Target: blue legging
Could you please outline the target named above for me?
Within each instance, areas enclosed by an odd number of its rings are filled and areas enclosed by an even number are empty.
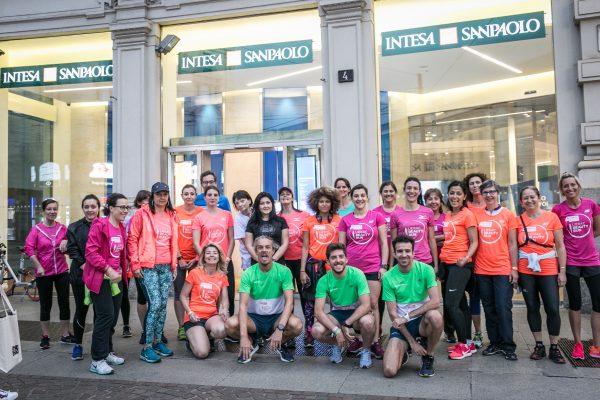
[[[143,271],[142,287],[147,300],[148,308],[144,322],[145,335],[146,344],[151,346],[155,338],[158,342],[162,336],[167,313],[167,303],[172,282],[172,273],[169,264],[158,264],[151,268],[144,268]]]

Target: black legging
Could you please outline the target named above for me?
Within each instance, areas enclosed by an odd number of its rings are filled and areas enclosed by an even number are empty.
[[[446,283],[446,293],[444,305],[444,311],[448,314],[450,322],[456,331],[458,341],[464,343],[472,338],[470,326],[471,322],[471,316],[465,292],[466,288],[471,276],[473,267],[473,263],[468,263],[461,267],[455,264],[447,264],[443,263],[448,272],[448,277]]]
[[[580,311],[582,303],[581,292],[581,280],[579,276],[571,275],[567,273],[567,278],[566,287],[569,303],[569,309],[573,311]],[[592,311],[600,313],[600,274],[593,276],[584,278],[590,293],[592,304]]]
[[[232,262],[233,261],[229,261],[227,268],[228,289],[229,309],[229,315],[232,316],[234,315],[235,305],[235,279],[234,266]]]
[[[441,286],[441,293],[443,301],[444,307],[443,319],[444,323],[444,332],[447,337],[453,337],[455,333],[455,330],[450,321],[450,317],[445,309],[446,299],[446,284],[448,277],[448,271],[444,263],[439,263],[438,270],[438,275],[437,275],[440,280]]]
[[[128,293],[128,287],[127,285],[123,285],[122,295],[121,306],[120,310],[122,315],[123,323],[124,326],[129,326],[130,312],[130,303]]]
[[[82,282],[78,283],[71,282],[71,286],[75,302],[75,311],[73,319],[73,330],[76,344],[82,344],[82,341],[85,330],[85,324],[89,306],[84,304],[85,294],[85,286]]]
[[[36,278],[36,283],[38,287],[40,302],[40,321],[49,321],[52,305],[53,285],[56,289],[58,303],[59,307],[59,318],[61,321],[70,320],[69,287],[69,274],[66,272],[56,275],[39,277]]]
[[[540,310],[540,296],[543,303],[547,318],[547,327],[549,335],[554,336],[559,336],[561,322],[559,310],[559,292],[557,279],[556,275],[545,276],[521,273],[519,273],[519,286],[521,287],[523,296],[527,307],[527,319],[531,332],[542,332],[542,320]]]
[[[296,285],[297,290],[300,296],[301,303],[301,307],[304,314],[306,301],[302,289],[302,283],[300,279],[301,260],[285,260],[285,264],[291,271],[294,280]]]

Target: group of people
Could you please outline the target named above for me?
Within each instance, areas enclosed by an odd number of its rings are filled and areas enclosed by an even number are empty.
[[[297,210],[292,189],[283,186],[278,192],[279,214],[272,194],[263,191],[253,199],[246,190],[236,191],[231,198],[237,213],[233,217],[229,200],[219,192],[216,175],[209,170],[201,174],[201,194],[190,183],[182,188],[183,205],[173,208],[169,186],[161,182],[137,194],[133,216],[126,196],[116,193],[110,195],[103,210],[105,218],[99,218],[100,200],[92,194],[82,200],[83,218],[67,228],[57,221],[58,201],[49,198],[42,203],[43,221],[32,228],[24,249],[36,267],[40,297],[41,349],[50,347],[48,327],[54,286],[57,292],[63,343],[74,343],[72,360],[83,360],[82,340],[89,303],[94,310],[90,371],[106,375],[125,360],[114,353],[112,338],[121,310],[124,322],[123,336],[130,337],[128,283],[133,277],[138,292],[138,314],[143,325],[140,359],[154,364],[173,354],[163,333],[169,293],[174,286],[174,309],[179,327],[177,336],[198,359],[208,357],[216,338],[240,342],[239,363],[249,363],[261,343],[268,344],[284,363],[294,361],[291,345],[304,329],[304,346],[312,347],[315,340],[332,345],[330,361],[340,364],[343,352],[358,354],[360,368],[372,367],[372,357],[383,360],[384,376],[394,377],[412,354],[422,356],[421,376],[434,376],[434,352],[444,331],[450,360],[469,358],[483,346],[479,304],[483,304],[488,342],[482,353],[485,357],[499,354],[509,361],[517,360],[513,338],[512,301],[514,288],[521,290],[527,307],[527,319],[536,344],[530,358],[536,360],[546,357],[540,310],[543,302],[550,339],[548,358],[557,363],[566,362],[557,346],[560,333],[559,288],[566,285],[569,303],[569,319],[575,342],[572,358],[585,358],[581,337],[581,277],[591,291],[593,344],[588,355],[600,359],[600,259],[593,239],[600,234],[600,208],[593,200],[581,197],[582,186],[576,176],[565,172],[558,183],[565,200],[550,211],[542,210],[539,190],[528,185],[518,193],[523,211],[518,217],[500,204],[500,185],[478,173],[450,183],[445,198],[439,188],[422,192],[420,179],[408,176],[403,185],[404,204],[396,204],[399,192],[394,182],[386,181],[379,187],[383,205],[370,210],[368,187],[338,177],[333,188],[325,186],[313,190],[306,200],[311,212]],[[242,262],[238,311],[235,315],[235,284],[232,257],[237,242]],[[386,309],[392,324],[385,351],[381,343],[382,319]],[[72,336],[69,326],[69,282],[76,302]],[[299,291],[304,322],[294,314],[294,290]],[[65,254],[71,258],[70,273]]]

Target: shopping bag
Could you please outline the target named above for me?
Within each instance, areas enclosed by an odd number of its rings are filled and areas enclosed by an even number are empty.
[[[20,340],[17,313],[12,306],[3,290],[0,289],[0,348],[0,370],[7,373],[22,361],[22,352]]]

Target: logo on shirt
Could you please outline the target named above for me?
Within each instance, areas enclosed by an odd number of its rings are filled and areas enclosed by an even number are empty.
[[[289,225],[288,223],[289,240],[289,244],[292,244],[297,243],[301,235],[300,227],[297,224],[291,223]]]
[[[412,238],[417,243],[423,240],[425,236],[426,224],[418,220],[413,220],[414,225],[408,225],[404,226],[404,234]],[[419,219],[422,217],[420,216],[417,218]],[[422,216],[426,219],[428,217]]]
[[[540,225],[532,225],[526,227],[529,238],[540,244],[546,244],[549,239],[549,235],[547,230],[544,226]],[[524,231],[520,230],[519,235],[519,242],[522,243],[525,241],[525,236]]]
[[[349,229],[349,236],[353,242],[359,245],[365,245],[371,242],[375,234],[374,228],[370,225],[362,223],[358,223],[356,224],[352,224]]]
[[[179,223],[179,228],[180,234],[183,238],[188,239],[192,239],[192,220],[180,220]]]
[[[327,245],[331,243],[335,237],[336,233],[336,229],[333,225],[328,224],[324,225],[314,225],[312,235],[315,242],[321,245]]]
[[[162,246],[166,247],[170,245],[169,241],[171,237],[171,227],[169,223],[164,223],[160,221],[155,221],[156,231],[156,246]]]
[[[124,247],[122,239],[120,235],[119,236],[115,236],[111,237],[110,246],[110,254],[112,258],[116,258],[116,259],[120,258],[120,254],[122,250],[123,251]]]
[[[224,241],[227,230],[224,224],[217,224],[208,229],[206,233],[207,243],[219,244],[223,242]]]
[[[443,224],[443,228],[445,239],[445,243],[449,243],[453,241],[456,237],[456,228],[453,222],[451,221],[444,221]]]
[[[574,214],[576,215],[571,215],[565,218],[565,224],[568,232],[572,237],[580,239],[585,237],[589,235],[591,231],[593,224],[591,219],[588,215],[582,214]]]
[[[502,236],[503,228],[501,224],[497,221],[493,220],[487,221],[481,221],[478,226],[479,236],[481,241],[486,244],[491,244],[495,243],[500,240]]]

